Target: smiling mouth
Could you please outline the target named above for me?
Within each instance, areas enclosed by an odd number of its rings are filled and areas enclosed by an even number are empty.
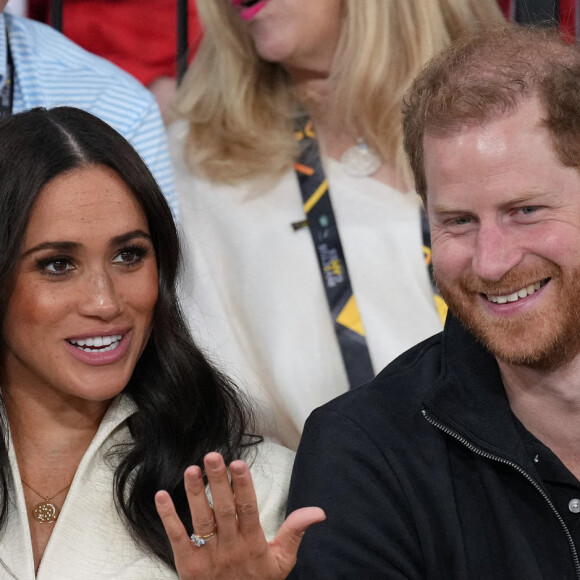
[[[550,277],[540,281],[536,282],[520,289],[510,294],[498,295],[484,294],[489,301],[494,303],[501,304],[517,302],[517,301],[533,294],[550,281]]]
[[[106,352],[114,350],[120,345],[123,335],[119,334],[113,335],[97,336],[78,339],[66,339],[70,344],[82,351],[91,353],[100,352]]]

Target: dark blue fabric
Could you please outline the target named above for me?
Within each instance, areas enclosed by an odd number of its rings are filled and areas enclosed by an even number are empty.
[[[325,509],[327,520],[306,532],[291,579],[465,579],[564,580],[578,578],[565,528],[541,493],[548,493],[509,407],[496,362],[451,315],[444,332],[416,346],[393,362],[370,384],[344,395],[315,411],[308,420],[297,455],[291,484],[288,511],[311,504]],[[455,434],[451,436],[427,420],[424,414]],[[492,460],[480,453],[496,456]]]

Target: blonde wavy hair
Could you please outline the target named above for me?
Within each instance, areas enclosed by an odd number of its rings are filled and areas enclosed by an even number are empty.
[[[280,65],[265,62],[258,57],[251,39],[229,0],[197,0],[197,6],[204,33],[203,40],[179,90],[177,104],[179,114],[189,121],[190,130],[185,145],[187,162],[193,172],[215,182],[234,183],[253,178],[276,178],[290,168],[297,154],[297,147],[292,128],[292,120],[303,107],[290,77]],[[503,22],[503,17],[495,0],[343,0],[343,25],[329,79],[333,97],[329,105],[347,133],[363,138],[383,159],[389,160],[396,169],[406,173],[407,162],[403,152],[400,113],[402,97],[416,75],[428,59],[454,39],[482,24]]]

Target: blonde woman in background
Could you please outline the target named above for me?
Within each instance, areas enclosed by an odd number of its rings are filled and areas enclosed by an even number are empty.
[[[364,359],[356,349],[365,344],[372,366],[371,375],[413,344],[441,330],[441,317],[436,308],[423,250],[420,201],[415,194],[402,149],[400,112],[401,96],[425,61],[457,36],[482,23],[503,21],[495,0],[249,0],[197,0],[205,35],[181,89],[177,105],[183,120],[170,129],[183,231],[189,251],[189,272],[182,289],[194,335],[210,356],[222,363],[256,398],[264,411],[265,431],[293,449],[297,445],[304,421],[313,409],[356,385],[348,365]],[[312,217],[302,197],[298,174],[309,176],[296,135],[311,137],[314,130],[319,150],[318,162],[326,177],[344,259],[337,261],[333,246],[322,244],[327,234],[327,211]],[[331,312],[325,287],[343,279],[345,260],[355,301],[338,298],[340,310]],[[355,349],[343,348],[332,317],[347,327]],[[311,120],[305,131],[295,123],[307,114]]]

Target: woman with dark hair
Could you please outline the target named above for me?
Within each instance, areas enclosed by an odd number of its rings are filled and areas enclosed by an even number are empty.
[[[35,579],[112,578],[116,580],[183,578],[284,578],[291,569],[301,535],[310,524],[323,518],[322,511],[312,507],[290,515],[274,540],[269,543],[282,523],[292,453],[253,435],[251,414],[234,386],[208,363],[189,337],[175,294],[180,248],[171,213],[152,175],[128,143],[104,122],[81,110],[64,107],[51,110],[39,109],[16,115],[0,126],[0,364],[1,379],[0,498],[0,566],[2,578]]]

